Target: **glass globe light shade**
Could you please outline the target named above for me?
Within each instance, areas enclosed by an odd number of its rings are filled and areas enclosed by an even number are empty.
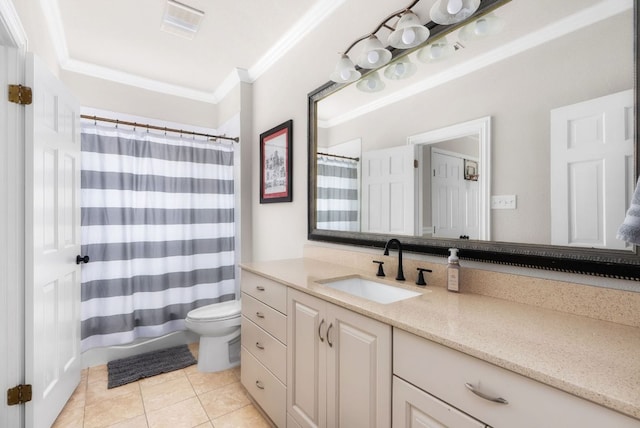
[[[356,63],[361,67],[367,69],[372,69],[380,67],[386,64],[391,60],[392,56],[391,52],[384,47],[380,41],[375,35],[371,35],[364,43],[362,52],[357,58]]]
[[[387,41],[390,46],[400,49],[406,49],[417,46],[421,44],[428,39],[430,33],[429,29],[422,24],[419,17],[414,13],[408,10],[406,10],[396,24],[396,28],[389,36]]]
[[[360,90],[364,92],[369,92],[369,93],[382,91],[386,87],[385,83],[381,80],[377,70],[367,75],[356,83],[356,87]]]
[[[437,0],[430,10],[430,18],[435,23],[445,25],[449,25],[461,22],[473,15],[480,5],[480,0]]]
[[[361,73],[355,69],[355,65],[352,62],[347,55],[343,54],[338,62],[334,71],[330,76],[331,80],[337,83],[348,83],[353,82],[357,80],[361,77]]]

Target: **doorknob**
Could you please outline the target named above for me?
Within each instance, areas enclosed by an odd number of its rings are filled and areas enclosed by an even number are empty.
[[[83,256],[77,255],[76,260],[76,264],[84,263],[88,263],[90,259],[88,255]]]

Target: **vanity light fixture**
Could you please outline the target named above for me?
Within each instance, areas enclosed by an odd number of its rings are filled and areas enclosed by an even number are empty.
[[[361,73],[355,69],[355,65],[353,63],[346,54],[343,54],[341,58],[338,62],[334,71],[330,77],[331,80],[338,83],[348,83],[353,82],[357,80],[361,77]]]
[[[400,60],[394,62],[387,66],[384,72],[385,77],[390,80],[400,80],[408,78],[412,76],[416,73],[417,69],[416,65],[410,61],[408,56]]]
[[[430,17],[433,22],[438,24],[447,25],[458,23],[470,17],[477,10],[480,5],[480,0],[437,0],[430,10]]]
[[[370,73],[356,83],[356,87],[361,91],[370,93],[382,91],[386,85],[381,79],[377,71],[375,71]]]
[[[489,14],[469,23],[460,29],[458,36],[462,41],[477,40],[499,33],[504,28],[505,24],[504,20],[492,14]]]
[[[429,29],[422,24],[419,17],[414,13],[407,9],[402,15],[397,23],[394,31],[388,36],[388,42],[390,46],[401,49],[408,49],[419,45],[428,39],[430,33]]]
[[[357,57],[355,63],[362,69],[370,70],[377,69],[389,63],[397,52],[392,53],[392,49],[409,49],[423,44],[429,37],[435,25],[448,25],[460,22],[468,18],[476,12],[480,6],[480,0],[437,0],[430,10],[431,30],[427,24],[422,24],[419,16],[411,10],[421,0],[413,0],[408,6],[393,13],[387,17],[370,33],[357,39],[343,52],[334,72],[330,76],[331,80],[337,83],[350,83],[360,78],[361,74],[347,55],[355,45],[362,43],[363,47],[362,52]],[[453,51],[454,47],[441,43],[435,43],[421,54],[420,60],[426,62],[449,56]],[[414,65],[405,60],[385,70],[385,77],[389,79],[399,79],[409,77],[414,71]],[[376,92],[385,87],[378,74],[370,73],[363,78],[366,82],[357,84],[357,88],[370,92]],[[378,37],[378,32],[383,29],[391,31],[387,39],[390,49],[384,46]],[[481,23],[479,29],[475,30],[480,33],[484,32],[485,23]]]
[[[361,67],[365,69],[372,69],[380,67],[386,64],[391,60],[392,56],[391,52],[384,47],[376,35],[373,34],[365,41],[363,49],[356,62]]]
[[[436,61],[439,61],[451,56],[455,52],[456,48],[455,46],[449,43],[446,37],[443,37],[435,41],[420,49],[417,54],[417,57],[421,62],[428,63]]]

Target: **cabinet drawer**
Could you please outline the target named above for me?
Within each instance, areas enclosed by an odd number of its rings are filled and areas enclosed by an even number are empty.
[[[281,342],[286,345],[286,316],[281,313],[250,296],[243,292],[242,303],[242,315],[244,316],[269,333]]]
[[[243,316],[242,319],[241,341],[243,346],[257,359],[277,377],[283,384],[286,383],[286,347],[271,335]]]
[[[402,380],[393,375],[393,419],[392,426],[395,428],[412,428],[441,426],[461,428],[485,428],[485,424],[478,421],[465,414],[427,393]]]
[[[473,357],[419,337],[398,329],[394,329],[393,359],[394,363],[394,374],[474,417],[496,428],[505,427],[539,427],[543,426],[574,427],[638,427],[640,422],[624,415]],[[503,397],[509,404],[500,404],[477,396],[466,387],[467,383],[480,392],[492,397]]]
[[[282,313],[286,314],[287,306],[286,301],[287,291],[287,287],[284,285],[269,279],[260,276],[247,271],[243,269],[241,276],[241,288],[243,292],[261,301]]]
[[[252,354],[242,347],[241,354],[241,381],[243,385],[254,399],[272,420],[277,426],[282,428],[286,427],[286,387],[276,379]]]

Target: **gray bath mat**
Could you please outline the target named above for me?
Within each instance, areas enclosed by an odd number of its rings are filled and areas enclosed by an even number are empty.
[[[181,345],[175,347],[154,351],[117,360],[111,361],[107,364],[108,372],[108,389],[123,385],[145,378],[191,366],[197,362],[186,345]]]

